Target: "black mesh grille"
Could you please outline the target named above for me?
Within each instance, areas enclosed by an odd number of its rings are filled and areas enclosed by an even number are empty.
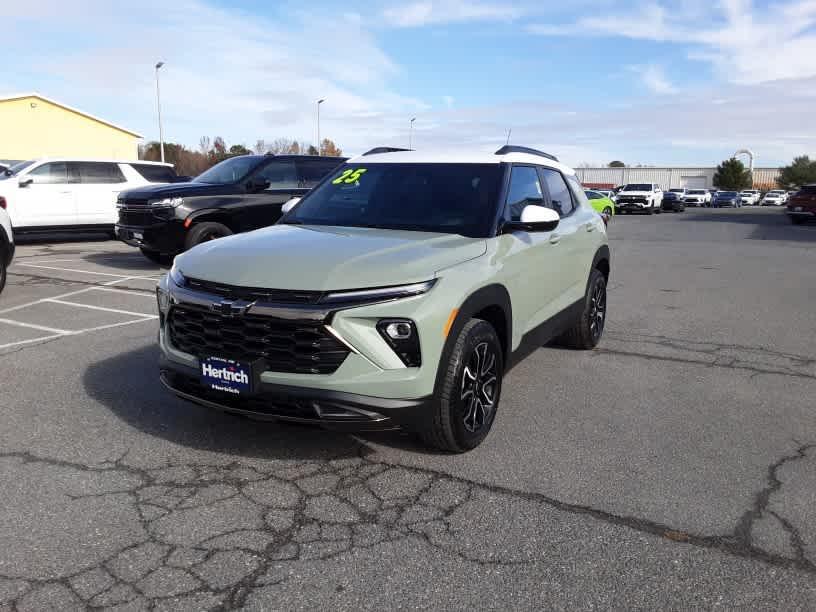
[[[120,225],[146,226],[157,223],[159,220],[155,218],[151,210],[139,209],[140,208],[128,209],[120,208],[118,217]]]
[[[348,348],[330,334],[321,323],[312,321],[296,321],[249,315],[226,317],[197,306],[182,305],[172,308],[168,321],[171,343],[181,351],[200,357],[215,356],[249,362],[264,359],[264,370],[293,373],[330,374],[337,370],[349,353]]]
[[[305,291],[283,290],[263,288],[241,287],[187,277],[185,284],[187,288],[212,294],[235,300],[258,301],[283,304],[287,303],[300,304],[316,304],[322,295],[320,291]]]

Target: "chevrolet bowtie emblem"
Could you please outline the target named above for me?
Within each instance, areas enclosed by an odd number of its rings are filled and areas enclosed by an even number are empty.
[[[222,301],[210,304],[211,311],[215,312],[225,317],[230,317],[244,315],[253,303],[251,302],[240,300],[222,300]]]

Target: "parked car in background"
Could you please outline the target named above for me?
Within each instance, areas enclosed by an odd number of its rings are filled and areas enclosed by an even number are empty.
[[[810,220],[816,220],[816,184],[803,185],[799,190],[793,193],[788,200],[786,212],[794,224],[800,224]]]
[[[768,192],[767,192],[761,201],[761,206],[783,206],[786,202],[788,198],[787,193],[783,190],[773,190]]]
[[[710,204],[712,197],[710,190],[704,189],[691,189],[686,192],[684,199],[685,206],[705,207]]]
[[[301,197],[346,159],[337,157],[267,154],[232,157],[217,164],[189,182],[147,187],[123,192],[118,199],[119,214],[115,235],[128,244],[139,248],[149,260],[159,263],[167,263],[177,254],[203,242],[272,225],[280,218],[282,205],[294,197]]]
[[[6,210],[6,203],[3,197],[0,197],[0,292],[1,294],[6,283],[7,269],[13,258],[15,250],[14,240],[10,218]]]
[[[685,211],[685,205],[684,201],[686,190],[684,189],[670,189],[669,191],[664,193],[661,205],[661,209],[665,211],[680,212]]]
[[[593,189],[592,191],[599,193],[605,197],[609,198],[610,200],[614,202],[615,198],[615,193],[613,190],[607,189]]]
[[[483,442],[501,411],[500,400],[505,367],[556,336],[570,348],[592,350],[602,338],[607,312],[606,283],[610,270],[610,252],[604,223],[589,205],[574,172],[547,153],[506,145],[493,154],[437,155],[414,151],[363,154],[343,165],[289,210],[276,226],[202,245],[178,256],[157,288],[161,382],[181,398],[211,408],[264,420],[280,419],[350,430],[406,428],[419,434],[428,446],[450,452],[466,452]]]
[[[65,158],[52,158],[22,162],[9,168],[0,184],[0,195],[3,199],[16,234],[47,232],[101,230],[113,235],[116,218],[116,199],[120,191],[153,183],[167,183],[177,179],[172,165],[157,162],[104,160],[81,160]]]
[[[761,192],[758,190],[748,189],[750,190],[744,190],[739,194],[743,205],[758,205],[760,201],[761,196]]]
[[[742,196],[739,192],[733,191],[718,191],[711,203],[712,208],[732,207],[737,208],[742,207]]]
[[[609,196],[598,190],[585,190],[585,194],[591,205],[597,212],[610,218],[615,215],[615,207],[614,203]]]
[[[622,187],[615,203],[618,212],[642,212],[647,214],[658,213],[661,211],[661,204],[663,197],[663,193],[659,185],[652,183],[631,183]]]

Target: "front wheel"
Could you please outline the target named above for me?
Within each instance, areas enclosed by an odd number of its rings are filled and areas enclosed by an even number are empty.
[[[791,216],[791,222],[795,225],[800,225],[804,223],[805,219],[801,217]],[[0,285],[0,290],[2,290],[2,285]]]
[[[420,436],[427,445],[445,451],[459,453],[473,449],[485,439],[494,422],[500,399],[503,371],[503,354],[501,344],[493,326],[484,320],[471,319],[458,334],[447,364],[439,364],[445,369],[439,397],[435,400],[429,420],[420,430]]]
[[[571,328],[560,338],[562,344],[570,348],[585,350],[593,349],[600,340],[604,329],[607,309],[606,280],[603,274],[598,269],[593,269],[590,276],[582,312]]]
[[[5,254],[0,249],[0,292],[1,294],[6,283],[7,273],[7,268],[5,258]]]
[[[201,243],[232,235],[233,232],[226,226],[220,223],[214,222],[203,222],[194,225],[188,234],[185,240],[185,249],[188,250]]]

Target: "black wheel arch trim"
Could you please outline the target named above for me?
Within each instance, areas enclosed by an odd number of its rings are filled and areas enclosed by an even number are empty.
[[[192,223],[211,222],[215,222],[220,223],[229,227],[228,223],[231,222],[233,216],[234,216],[232,212],[223,208],[204,208],[191,211],[186,217],[184,221],[188,220]]]
[[[4,262],[6,266],[10,265],[14,255],[15,247],[14,243],[6,232],[4,227],[0,226],[0,256],[4,256]]]
[[[491,307],[498,307],[502,310],[505,320],[505,330],[495,330],[499,335],[504,334],[506,340],[503,355],[503,360],[506,365],[512,351],[512,306],[509,293],[503,285],[497,284],[492,284],[480,288],[467,297],[460,306],[453,323],[448,332],[437,366],[437,371],[434,388],[434,395],[438,397],[439,390],[458,336],[465,324],[481,311]]]
[[[606,261],[610,269],[610,275],[611,273],[611,254],[608,245],[604,244],[599,247],[594,256],[592,264],[591,269],[597,268],[600,261]]]

